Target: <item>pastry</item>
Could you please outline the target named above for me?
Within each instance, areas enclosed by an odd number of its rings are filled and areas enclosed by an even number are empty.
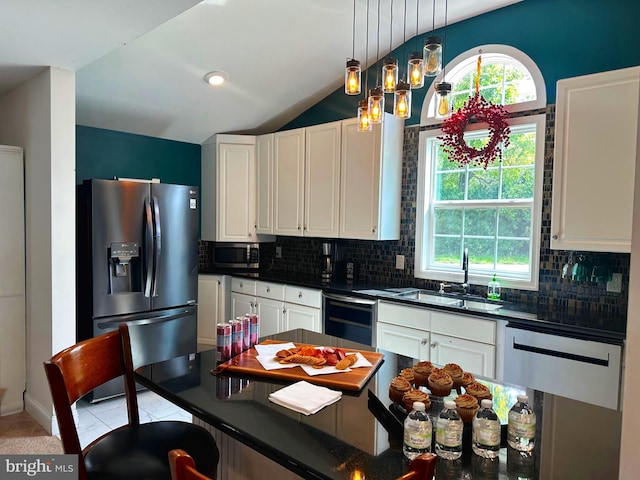
[[[412,368],[405,368],[400,371],[400,376],[401,376],[405,378],[413,385],[415,381],[415,379],[414,372]]]
[[[431,362],[427,361],[421,361],[413,366],[414,378],[414,384],[417,386],[428,386],[428,377],[435,368]]]
[[[400,376],[398,376],[393,378],[389,386],[389,397],[392,402],[402,404],[402,399],[403,395],[411,389],[411,385],[407,379]]]
[[[457,386],[456,385],[456,390],[459,395],[462,393],[461,388],[466,386],[475,381],[475,377],[471,373],[467,372],[464,372],[462,378],[459,383],[461,384]]]
[[[450,375],[446,371],[436,368],[431,373],[428,378],[428,387],[432,394],[436,396],[443,397],[448,396],[450,393],[453,385],[453,381]]]
[[[298,354],[294,354],[290,356],[279,360],[280,363],[293,363],[310,365],[315,366],[320,366],[326,364],[326,360],[322,357],[317,357],[309,356]]]
[[[404,404],[404,408],[408,414],[413,408],[413,402],[421,402],[425,404],[425,410],[428,411],[431,402],[429,397],[427,393],[421,390],[417,389],[412,389],[405,393],[402,399]]]
[[[459,395],[455,398],[456,410],[464,423],[472,423],[474,417],[479,408],[478,400],[471,395],[467,394]]]
[[[474,396],[479,402],[483,399],[492,399],[492,396],[487,386],[476,381],[469,383],[465,388],[465,393]]]
[[[463,371],[461,367],[457,364],[453,363],[447,363],[442,369],[449,374],[454,382],[453,386],[456,387],[461,386],[461,382],[463,375]]]

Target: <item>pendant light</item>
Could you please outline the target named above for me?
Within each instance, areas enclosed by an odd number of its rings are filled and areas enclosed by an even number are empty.
[[[411,99],[412,95],[410,85],[408,82],[402,81],[398,81],[394,94],[394,108],[393,113],[395,117],[403,119],[410,118],[411,114]],[[404,46],[406,43],[406,0],[404,0],[403,19],[403,57],[404,55]]]
[[[439,74],[442,69],[442,42],[440,37],[433,35],[435,28],[435,4],[436,0],[433,0],[432,18],[432,36],[430,36],[425,40],[423,50],[424,75],[428,77],[434,77]],[[445,19],[445,29],[446,27],[446,17]],[[445,1],[445,9],[446,7],[446,0]]]
[[[366,98],[366,94],[368,86],[368,67],[365,72],[365,83],[364,88],[365,94],[363,99],[359,101],[359,104],[357,114],[357,132],[368,132],[372,131],[372,126],[368,106],[368,99]],[[369,0],[367,0],[366,11],[366,31],[365,54],[365,65],[368,65],[368,51],[369,29]]]
[[[385,107],[385,101],[382,88],[379,84],[377,79],[375,87],[369,91],[368,104],[368,111],[371,124],[383,124]],[[380,0],[378,0],[377,9],[377,21],[378,25],[377,32],[380,32]],[[376,64],[379,58],[379,35],[378,35],[376,44]]]
[[[422,88],[424,85],[424,68],[423,53],[419,51],[414,51],[409,55],[407,73],[407,81],[412,89]],[[419,28],[418,29],[419,20],[419,1],[416,0],[416,23],[415,36],[417,39]]]
[[[353,5],[354,9],[353,14],[353,21],[352,40],[353,44],[352,51],[352,58],[347,60],[345,72],[345,93],[348,95],[358,95],[361,91],[361,66],[359,61],[354,59],[355,55],[355,41],[356,7],[356,1],[354,0]]]
[[[449,117],[452,109],[451,98],[452,84],[445,81],[446,75],[446,67],[443,67],[442,81],[435,85],[436,99],[436,117],[441,119]],[[447,11],[448,7],[447,0],[445,0],[444,34],[444,45],[446,49]]]
[[[390,45],[389,54],[383,61],[382,73],[383,83],[383,93],[392,93],[395,91],[398,80],[398,60],[392,57],[392,44],[393,22],[393,0],[391,0],[390,5],[391,5],[390,20]]]

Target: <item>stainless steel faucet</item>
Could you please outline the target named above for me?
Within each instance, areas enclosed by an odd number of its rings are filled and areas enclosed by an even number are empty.
[[[469,265],[468,252],[468,248],[465,248],[463,252],[462,263],[462,267],[464,274],[464,279],[463,283],[459,284],[454,284],[440,283],[439,294],[445,293],[445,288],[450,288],[461,291],[465,294],[468,294],[470,290],[470,286],[468,280],[468,271]]]

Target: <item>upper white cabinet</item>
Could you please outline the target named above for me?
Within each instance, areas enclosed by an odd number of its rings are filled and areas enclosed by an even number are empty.
[[[279,132],[274,135],[274,214],[275,224],[274,233],[282,235],[326,237],[337,237],[339,217],[341,122],[333,122],[311,127]]]
[[[274,234],[273,211],[273,188],[274,138],[273,134],[260,135],[256,139],[256,191],[255,198],[256,202],[255,207],[255,228],[257,234]]]
[[[634,180],[637,140],[640,67],[623,69],[561,80],[557,82],[557,93],[552,208],[551,249],[617,252],[630,252]]]
[[[373,132],[357,132],[357,118],[342,121],[341,189],[340,208],[340,237],[347,238],[378,240],[386,240],[399,239],[400,223],[401,181],[403,133],[404,122],[386,113],[383,125],[374,125]]]
[[[273,239],[257,237],[255,212],[256,174],[255,136],[238,135],[217,135],[215,143],[202,145],[202,239],[224,242],[253,242],[263,240],[269,241]]]

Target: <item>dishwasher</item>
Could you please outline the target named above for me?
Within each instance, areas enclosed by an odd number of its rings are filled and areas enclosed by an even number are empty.
[[[367,345],[374,346],[375,332],[375,323],[377,308],[377,301],[369,299],[337,294],[327,293],[323,293],[323,333]]]
[[[516,325],[508,324],[505,330],[504,381],[524,386],[545,392],[617,410],[621,405],[622,355],[622,345],[607,343],[594,340],[580,339]]]

